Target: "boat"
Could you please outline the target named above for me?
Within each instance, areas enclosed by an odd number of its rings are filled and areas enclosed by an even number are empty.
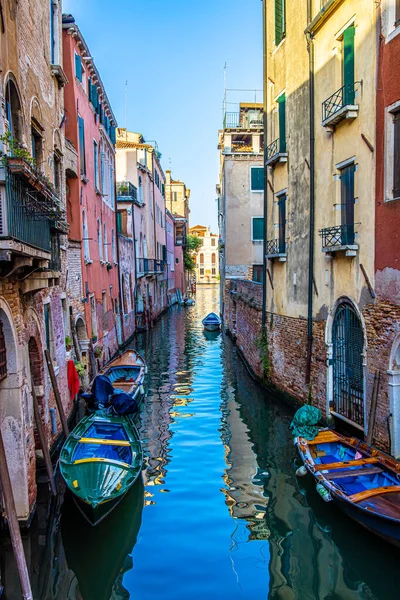
[[[195,301],[194,299],[185,297],[179,303],[179,305],[184,306],[186,307],[195,305]]]
[[[325,501],[334,503],[350,517],[367,529],[396,546],[400,546],[400,462],[381,451],[354,437],[347,437],[328,429],[320,429],[312,441],[300,436],[295,438],[295,442],[306,469],[314,478],[317,483],[317,491]],[[303,475],[301,466],[298,474]]]
[[[83,418],[67,438],[60,454],[60,469],[62,476],[71,492],[76,503],[81,512],[91,525],[97,525],[116,507],[141,474],[143,457],[141,443],[131,416],[117,416],[104,411],[98,411]]]
[[[209,313],[203,320],[202,323],[204,327],[207,331],[216,331],[216,330],[220,329],[221,324],[221,320],[218,316],[218,315],[212,312],[213,313]]]

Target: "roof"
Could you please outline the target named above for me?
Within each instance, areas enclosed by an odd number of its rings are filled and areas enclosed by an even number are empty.
[[[190,230],[198,229],[202,229],[207,230],[207,227],[206,226],[198,225],[194,225],[196,226],[192,226],[191,225]]]
[[[240,108],[252,108],[263,109],[263,103],[240,103]]]
[[[152,145],[134,142],[122,141],[117,139],[116,146],[118,150],[118,148],[123,149],[135,148],[139,149],[141,148],[150,149],[154,149]]]

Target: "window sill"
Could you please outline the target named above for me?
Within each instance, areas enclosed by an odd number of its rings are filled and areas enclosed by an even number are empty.
[[[252,244],[257,245],[261,245],[263,244],[263,240],[252,240]]]
[[[262,190],[255,190],[251,189],[251,191],[250,189],[251,193],[260,193],[260,194],[264,193],[264,192],[263,188]]]
[[[90,181],[89,180],[86,176],[85,174],[81,174],[81,178],[80,176],[82,182],[86,184]]]
[[[98,195],[102,196],[102,192],[96,187],[95,188],[95,193]]]
[[[388,203],[400,200],[400,197],[395,197],[391,198],[385,198],[385,203]]]
[[[332,256],[336,253],[341,252],[345,252],[345,255],[349,257],[356,257],[359,247],[359,246],[355,244],[348,245],[334,246],[328,246],[322,248],[322,252],[327,256]]]
[[[85,265],[89,265],[93,263],[94,262],[90,259],[85,259]]]
[[[396,26],[386,37],[385,43],[387,43],[394,39],[400,32],[400,24]]]

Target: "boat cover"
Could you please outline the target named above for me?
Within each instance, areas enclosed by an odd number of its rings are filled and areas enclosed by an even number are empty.
[[[135,414],[138,409],[138,403],[131,395],[123,391],[114,388],[109,377],[105,375],[97,375],[93,382],[90,394],[84,394],[83,396],[88,403],[88,405],[97,409],[101,406],[106,408],[111,406],[116,415],[128,415]]]
[[[114,393],[111,398],[111,404],[113,409],[116,414],[122,416],[135,414],[138,409],[138,404],[136,400],[132,396],[121,390],[114,390]]]
[[[290,426],[290,430],[295,437],[302,437],[310,441],[312,441],[317,435],[319,430],[316,425],[322,417],[322,413],[317,407],[309,405],[304,405],[296,412]]]

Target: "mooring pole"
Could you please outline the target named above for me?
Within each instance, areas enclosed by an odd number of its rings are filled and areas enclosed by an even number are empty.
[[[46,441],[37,398],[33,383],[32,384],[32,393],[34,412],[35,420],[40,442],[41,448],[42,450],[46,468],[50,483],[51,492],[53,496],[57,495],[52,464],[49,449]]]
[[[62,403],[54,370],[49,351],[45,348],[44,352],[54,393],[57,406],[59,413],[62,426],[65,437],[68,437],[69,434],[69,430]]]
[[[6,457],[2,433],[0,428],[0,476],[5,508],[10,534],[13,552],[15,558],[22,591],[22,598],[25,600],[33,600],[33,597],[30,582],[19,525],[17,517],[15,505]]]

